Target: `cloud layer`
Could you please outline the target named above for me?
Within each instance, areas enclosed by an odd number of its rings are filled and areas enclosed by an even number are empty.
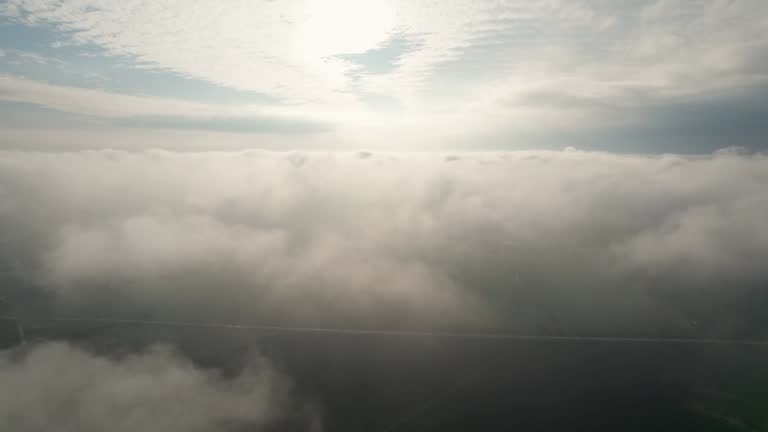
[[[26,353],[0,351],[0,377],[4,384],[0,390],[0,422],[4,429],[22,432],[57,430],[65,432],[92,432],[110,430],[118,432],[139,430],[190,431],[235,431],[263,427],[285,415],[292,409],[288,382],[263,361],[234,378],[225,378],[212,371],[201,369],[164,347],[155,347],[145,352],[112,358],[99,356],[61,343],[50,343],[36,346]]]
[[[734,151],[696,158],[623,156],[578,151],[444,154],[390,153],[284,153],[264,152],[183,154],[163,152],[128,153],[106,151],[65,154],[3,153],[0,157],[0,224],[4,227],[1,260],[14,297],[36,292],[54,299],[60,313],[115,313],[123,316],[397,328],[449,327],[462,329],[501,328],[519,332],[645,333],[689,333],[724,336],[760,334],[767,330],[761,312],[768,254],[768,172],[764,155],[744,156]]]

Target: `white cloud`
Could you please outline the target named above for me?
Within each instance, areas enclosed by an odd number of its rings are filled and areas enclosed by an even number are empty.
[[[33,104],[66,113],[91,116],[112,121],[116,126],[162,129],[212,130],[223,132],[299,134],[329,130],[336,120],[331,112],[321,116],[294,109],[288,110],[277,106],[209,104],[184,101],[177,99],[120,94],[102,90],[52,85],[47,83],[4,75],[0,75],[0,100]],[[55,147],[54,140],[46,140],[44,146]],[[127,132],[131,140],[136,138],[135,133]],[[63,135],[72,135],[73,131],[65,131]],[[114,136],[115,129],[111,129],[110,136]],[[163,147],[174,143],[164,142]]]
[[[456,49],[467,43],[471,21],[484,19],[489,13],[486,7],[459,1],[441,2],[438,6],[427,2],[367,2],[363,4],[349,0],[240,3],[223,7],[215,2],[199,0],[191,3],[130,1],[117,4],[106,1],[48,2],[19,0],[14,3],[28,14],[23,19],[33,25],[50,24],[72,32],[74,41],[99,45],[112,54],[135,58],[139,64],[173,71],[237,89],[256,91],[302,101],[322,100],[347,103],[353,100],[337,92],[348,86],[351,64],[333,59],[333,55],[364,52],[385,41],[396,31],[417,34],[422,42],[418,54],[404,56],[399,74],[401,84],[422,81],[433,65],[456,55]]]
[[[332,56],[363,52],[376,47],[397,32],[419,39],[418,48],[403,54],[396,71],[358,83],[364,88],[395,95],[410,105],[435,104],[436,100],[424,100],[423,90],[430,87],[429,81],[445,78],[469,91],[491,78],[496,87],[511,76],[512,83],[528,85],[575,75],[586,81],[615,85],[624,82],[653,86],[677,84],[689,87],[694,84],[680,74],[696,76],[695,85],[704,85],[708,76],[750,54],[744,50],[755,43],[751,35],[765,29],[766,21],[759,18],[765,2],[746,0],[727,2],[708,1],[697,3],[659,1],[642,8],[620,4],[604,4],[593,2],[511,1],[484,3],[454,0],[435,3],[424,1],[377,1],[363,5],[348,0],[240,3],[223,7],[218,3],[202,0],[180,3],[171,1],[147,2],[139,0],[117,3],[101,0],[58,2],[15,0],[16,6],[28,12],[24,19],[31,24],[47,23],[72,32],[74,41],[99,45],[112,54],[133,57],[141,65],[170,70],[233,88],[256,91],[297,100],[320,100],[341,106],[354,102],[352,98],[337,91],[347,89],[351,65]],[[460,66],[461,76],[453,76],[444,68],[448,65]],[[480,59],[472,56],[474,48],[490,52]],[[726,21],[739,19],[738,26],[725,25]],[[466,74],[474,64],[480,74]],[[467,97],[462,89],[454,97]],[[721,57],[730,51],[734,58]]]
[[[7,2],[0,5],[0,15],[7,16],[13,18],[20,17],[20,11],[17,5],[11,2]]]
[[[214,117],[243,117],[267,114],[280,115],[280,108],[249,105],[222,105],[191,102],[168,98],[128,95],[97,89],[52,85],[48,83],[5,75],[0,75],[0,99],[34,104],[64,112],[102,117],[170,116],[207,118]]]
[[[448,114],[409,116],[379,114],[371,115],[355,111],[321,109],[317,106],[297,106],[264,104],[219,104],[195,102],[170,98],[131,95],[96,89],[55,85],[39,81],[0,74],[0,100],[27,103],[67,113],[89,116],[110,121],[108,128],[91,121],[86,129],[76,130],[29,128],[16,124],[8,124],[0,141],[5,147],[47,149],[73,148],[121,148],[212,149],[251,148],[255,146],[266,148],[301,148],[359,146],[362,142],[377,147],[387,146],[396,137],[402,148],[418,145],[424,148],[433,147],[457,136],[465,136],[478,128],[467,117]],[[251,138],[234,137],[230,134],[186,133],[182,130],[202,130],[228,132],[276,133],[267,141],[255,141]],[[332,137],[308,138],[303,132],[323,132],[328,130],[337,131]],[[149,129],[179,129],[177,133],[162,133],[131,130],[126,127]],[[445,125],[437,132],[423,130],[424,122],[441,123]],[[282,139],[274,135],[300,134],[300,139]],[[35,125],[44,125],[37,115]]]
[[[6,429],[21,432],[48,430],[75,432],[161,430],[170,432],[223,430],[234,425],[261,427],[285,415],[294,415],[295,406],[291,406],[289,382],[263,361],[235,378],[227,379],[212,371],[201,369],[163,347],[156,347],[143,353],[113,358],[102,357],[60,343],[48,343],[35,346],[23,354],[0,350],[0,378],[5,383],[0,390],[0,422]]]
[[[2,201],[0,225],[9,227],[4,244],[18,256],[31,257],[23,264],[39,284],[47,285],[66,304],[132,313],[135,309],[200,318],[267,322],[289,320],[333,325],[505,327],[521,331],[540,328],[555,316],[576,330],[648,328],[674,331],[680,320],[707,317],[711,323],[732,325],[751,316],[746,303],[727,311],[716,307],[723,297],[750,299],[766,276],[763,263],[768,257],[768,227],[763,216],[768,209],[766,157],[731,154],[695,158],[626,156],[572,151],[446,154],[384,153],[282,153],[258,152],[203,154],[96,152],[65,154],[4,153],[0,159]],[[623,319],[628,313],[638,317],[630,322]]]
[[[360,2],[345,0],[322,1],[240,2],[225,6],[210,0],[185,2],[129,0],[117,3],[105,0],[50,1],[13,0],[4,15],[25,11],[13,19],[31,26],[49,26],[62,31],[62,45],[92,44],[138,68],[154,69],[206,81],[229,88],[263,93],[291,103],[272,109],[289,116],[320,117],[345,126],[335,133],[338,142],[377,146],[371,136],[394,136],[406,146],[430,146],[463,137],[462,143],[500,134],[516,144],[544,130],[551,131],[551,140],[582,129],[609,130],[648,120],[641,114],[615,109],[630,106],[642,109],[702,96],[725,100],[737,90],[768,85],[764,62],[765,42],[760,36],[768,26],[768,3],[758,0],[679,2],[527,1],[513,0],[494,2],[407,0]],[[137,99],[54,88],[32,88],[30,83],[15,82],[5,85],[36,94],[48,106],[90,114],[118,116],[138,112],[144,104],[148,113],[178,111],[200,115],[242,115],[267,108],[238,106],[223,114],[223,108],[142,97]],[[390,63],[395,66],[381,73],[354,73],[360,66],[340,55],[381,49],[396,36],[407,41],[409,48],[384,59],[374,56],[368,61]],[[365,102],[378,96],[397,108],[383,114]],[[531,96],[543,94],[570,101],[564,105],[536,103]],[[609,107],[612,115],[595,108],[598,103]]]
[[[191,3],[163,2],[144,2],[139,0],[118,5],[104,1],[83,1],[62,3],[29,1],[17,2],[19,7],[30,14],[25,17],[28,23],[52,23],[75,32],[75,41],[100,45],[115,55],[126,55],[149,67],[167,68],[177,72],[236,88],[297,97],[308,101],[320,95],[327,97],[343,78],[344,64],[323,60],[335,50],[358,50],[356,38],[338,37],[328,41],[332,46],[318,45],[318,52],[305,52],[306,47],[328,38],[325,33],[342,34],[354,20],[342,20],[334,9],[329,12],[319,6],[308,10],[303,2],[261,2],[257,4],[242,3],[225,7],[215,2],[199,1]],[[374,44],[386,35],[382,34],[363,41]],[[364,7],[351,8],[375,20]],[[319,19],[319,27],[310,34],[304,34]],[[338,7],[354,5],[339,1]]]
[[[11,49],[0,49],[0,57],[8,57],[6,61],[10,64],[33,63],[39,65],[43,65],[49,63],[50,59],[37,53],[25,50]]]
[[[74,151],[88,149],[115,149],[130,150],[165,149],[183,151],[215,151],[248,149],[256,146],[269,149],[302,148],[329,148],[339,141],[328,134],[309,134],[297,136],[291,133],[254,134],[184,128],[166,128],[158,129],[121,126],[110,127],[98,124],[91,128],[84,128],[76,123],[71,127],[35,127],[28,124],[8,126],[0,136],[0,144],[4,149],[46,151]],[[41,115],[36,113],[35,117],[29,119],[28,122],[40,120]]]
[[[15,53],[17,57],[26,62],[34,63],[39,65],[48,63],[48,58],[33,52],[23,51],[16,51]]]

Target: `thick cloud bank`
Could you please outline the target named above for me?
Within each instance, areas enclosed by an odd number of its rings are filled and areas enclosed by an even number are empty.
[[[12,303],[23,310],[23,299],[38,294],[54,301],[59,312],[270,323],[396,327],[504,328],[511,331],[551,333],[664,333],[731,336],[763,334],[768,328],[763,311],[768,302],[768,158],[727,152],[701,157],[611,155],[578,151],[445,154],[295,153],[260,152],[186,154],[162,152],[127,153],[105,151],[64,154],[0,153],[0,258]]]
[[[289,403],[287,382],[264,362],[235,378],[225,379],[213,372],[200,369],[163,347],[156,347],[144,353],[114,358],[101,357],[60,343],[42,344],[25,353],[0,351],[0,424],[4,430],[22,432],[54,430],[63,432],[130,431],[230,431],[261,428],[285,414]]]

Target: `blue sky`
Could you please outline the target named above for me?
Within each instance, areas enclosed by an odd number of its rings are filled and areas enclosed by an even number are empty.
[[[768,125],[768,3],[758,0],[637,0],[629,1],[583,0],[431,1],[421,0],[311,0],[230,2],[211,1],[8,0],[0,3],[0,147],[37,149],[124,148],[220,149],[243,148],[502,149],[575,147],[621,152],[707,153],[731,145],[762,151]]]

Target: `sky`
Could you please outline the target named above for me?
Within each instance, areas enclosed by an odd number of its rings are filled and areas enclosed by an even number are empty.
[[[368,0],[209,1],[4,0],[0,6],[0,146],[13,149],[160,148],[180,150],[283,149],[375,149],[382,150],[579,148],[630,153],[709,153],[723,147],[765,148],[768,60],[768,4],[760,0],[578,0],[488,1]]]

